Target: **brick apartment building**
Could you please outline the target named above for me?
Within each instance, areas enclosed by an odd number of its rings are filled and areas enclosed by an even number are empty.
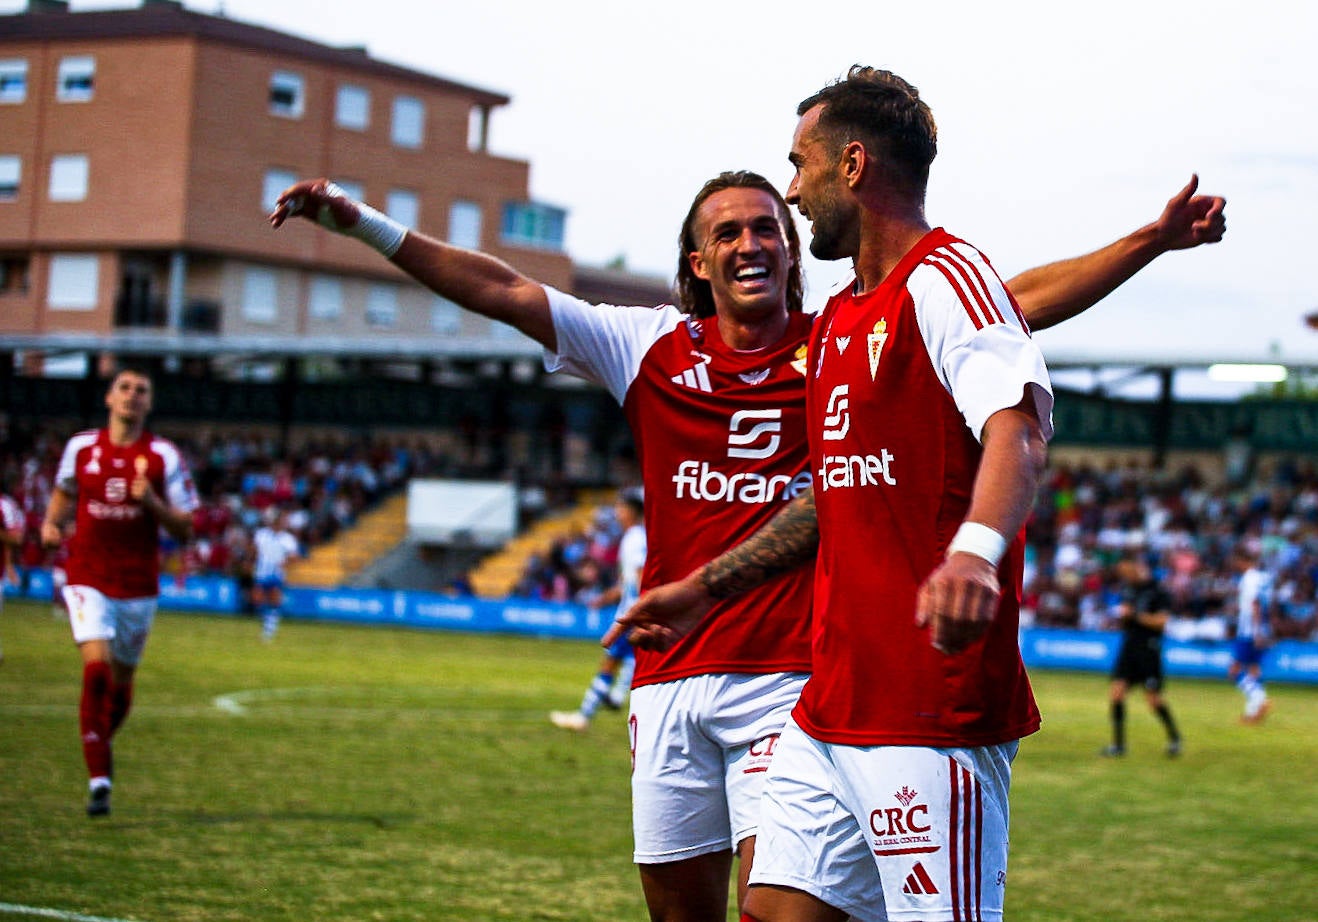
[[[418,286],[362,245],[324,233],[271,232],[264,221],[278,192],[298,178],[325,174],[409,226],[464,246],[484,249],[543,281],[599,301],[605,294],[653,303],[668,297],[664,282],[596,269],[577,269],[563,250],[565,209],[528,199],[528,162],[494,155],[489,150],[489,115],[509,97],[374,59],[362,48],[336,48],[247,23],[188,10],[173,0],[146,0],[141,8],[72,12],[59,0],[32,0],[26,13],[0,17],[0,351],[7,360],[62,353],[287,356],[304,355],[497,359],[536,355],[535,345],[510,329],[463,311]]]

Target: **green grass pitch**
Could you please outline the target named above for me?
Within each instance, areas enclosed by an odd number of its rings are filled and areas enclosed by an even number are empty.
[[[599,658],[590,643],[285,622],[275,642],[263,644],[256,620],[161,613],[139,673],[135,709],[117,741],[114,814],[96,822],[84,816],[85,779],[76,727],[81,668],[66,626],[45,605],[8,600],[0,621],[0,919],[29,917],[19,907],[42,909],[46,918],[94,917],[139,922],[331,920],[644,920],[646,916],[630,854],[627,735],[623,715],[604,712],[586,734],[551,727],[548,710],[574,707]],[[1041,672],[1033,675],[1046,729],[1024,743],[1016,765],[1007,918],[1013,922],[1108,922],[1112,920],[1247,922],[1318,920],[1318,689],[1273,685],[1275,709],[1264,726],[1239,726],[1240,696],[1224,682],[1172,681],[1167,693],[1187,740],[1181,759],[1164,758],[1160,728],[1137,694],[1128,699],[1129,756],[1107,761],[1095,755],[1107,738],[1105,677]]]

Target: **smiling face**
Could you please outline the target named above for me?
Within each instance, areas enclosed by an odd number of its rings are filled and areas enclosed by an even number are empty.
[[[793,178],[785,196],[786,203],[797,207],[801,214],[811,222],[812,238],[809,247],[812,254],[821,260],[834,260],[856,256],[859,246],[859,224],[843,176],[842,159],[836,147],[820,129],[819,122],[822,106],[815,106],[802,115],[795,131],[789,159],[794,168]]]
[[[773,197],[762,189],[735,187],[713,192],[698,208],[693,227],[699,247],[687,255],[694,276],[709,283],[716,310],[719,314],[734,313],[740,316],[786,313],[789,270],[792,264],[790,249],[783,223],[787,216],[781,214]]]

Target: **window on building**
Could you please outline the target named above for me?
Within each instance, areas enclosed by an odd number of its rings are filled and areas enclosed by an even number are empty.
[[[454,302],[436,294],[431,302],[430,313],[430,325],[432,332],[440,334],[456,334],[460,332],[462,309]]]
[[[30,260],[26,254],[0,254],[0,295],[27,293],[29,286],[29,280]]]
[[[501,239],[507,244],[557,251],[563,250],[566,213],[564,209],[540,203],[530,202],[511,202],[504,205],[502,214]]]
[[[483,152],[486,148],[489,112],[488,108],[480,106],[471,106],[468,117],[468,149],[473,152]]]
[[[368,89],[355,85],[346,84],[339,86],[336,96],[335,123],[340,127],[364,132],[369,126],[371,95]]]
[[[409,190],[393,189],[386,194],[385,205],[385,211],[387,215],[405,226],[413,229],[418,226],[419,210],[419,197]]]
[[[71,102],[90,101],[93,96],[95,69],[95,58],[90,56],[63,57],[58,66],[56,99],[63,102]]]
[[[336,320],[342,315],[343,299],[342,284],[340,280],[329,276],[318,275],[311,278],[308,300],[308,313],[310,318],[320,320]]]
[[[270,269],[251,267],[246,270],[244,278],[241,312],[243,318],[249,322],[263,324],[274,324],[278,315],[278,289],[276,272]]]
[[[25,102],[26,97],[28,62],[23,59],[0,59],[0,104],[17,104]]]
[[[455,246],[471,249],[480,249],[482,224],[482,213],[478,204],[466,201],[454,201],[450,208],[448,241]]]
[[[297,181],[297,175],[291,171],[278,168],[267,169],[263,179],[261,206],[262,210],[267,214],[274,210],[279,196],[282,192]]]
[[[298,74],[286,71],[277,71],[272,74],[269,87],[269,106],[271,114],[291,118],[300,118],[303,114],[305,106],[304,79]]]
[[[17,199],[21,186],[21,158],[17,155],[0,155],[0,201],[11,201]]]
[[[393,100],[391,136],[393,143],[400,147],[417,148],[422,146],[424,135],[425,112],[423,103],[415,97],[399,96]]]
[[[93,254],[53,254],[50,261],[47,302],[48,307],[53,310],[88,311],[96,308],[98,297],[98,281],[99,259]]]
[[[370,285],[367,295],[365,317],[368,326],[387,329],[395,327],[397,323],[398,306],[396,285],[383,283]]]
[[[89,160],[86,154],[59,154],[52,157],[50,173],[49,200],[56,202],[72,202],[85,200],[88,192]]]

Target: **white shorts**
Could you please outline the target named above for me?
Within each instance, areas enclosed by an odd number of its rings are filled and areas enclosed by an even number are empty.
[[[836,745],[816,741],[790,720],[783,731],[767,781],[750,884],[771,884],[802,890],[864,922],[994,922],[1001,919],[1007,867],[1010,773],[1018,742],[967,749]]]
[[[758,831],[761,789],[778,735],[801,691],[806,673],[775,673],[762,675],[726,674],[704,675],[634,688],[631,696],[629,725],[632,738],[634,861],[639,864],[665,863],[727,850]]]
[[[135,666],[139,663],[152,625],[157,605],[157,597],[126,599],[109,598],[98,590],[84,585],[63,586],[62,595],[68,610],[74,639],[77,644],[95,640],[109,640],[112,659],[126,665]]]

